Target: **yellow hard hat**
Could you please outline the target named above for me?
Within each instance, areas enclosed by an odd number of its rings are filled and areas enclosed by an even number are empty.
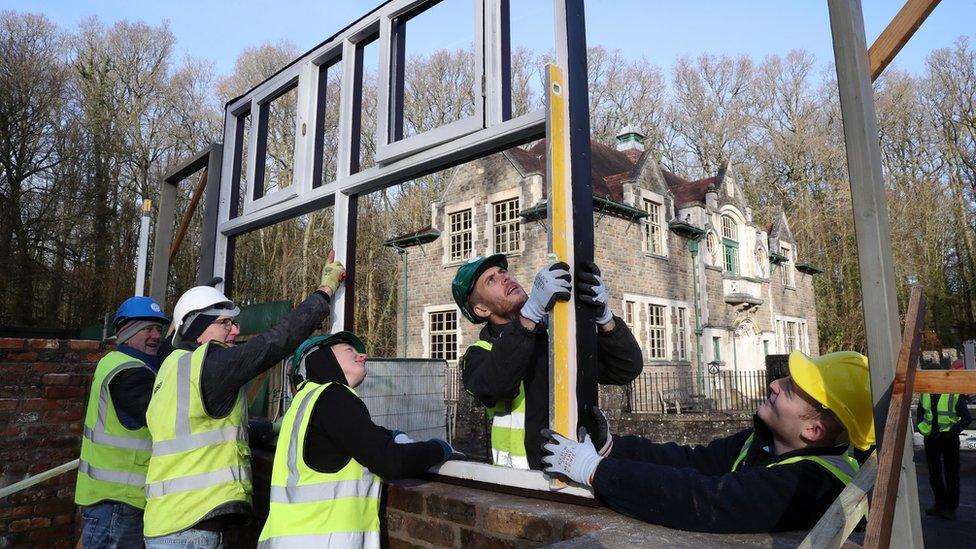
[[[826,408],[833,412],[846,429],[850,441],[857,449],[866,450],[875,443],[875,434],[870,377],[867,357],[854,351],[843,351],[812,358],[798,351],[793,351],[789,357],[789,370],[795,384]]]

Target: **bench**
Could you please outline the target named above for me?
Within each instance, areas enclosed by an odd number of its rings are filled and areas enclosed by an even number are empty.
[[[670,389],[658,389],[658,396],[661,403],[662,413],[671,413],[672,411],[677,414],[684,412],[695,411],[701,411],[701,401],[698,395],[693,395],[689,394],[688,390],[683,388],[672,388]]]

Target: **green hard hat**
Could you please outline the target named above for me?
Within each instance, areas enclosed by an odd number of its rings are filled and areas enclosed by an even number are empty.
[[[452,294],[456,303],[465,317],[473,323],[484,323],[486,319],[477,316],[470,307],[468,300],[475,284],[482,273],[490,267],[496,266],[507,270],[508,266],[507,259],[504,254],[497,254],[486,257],[481,256],[470,259],[460,266],[452,282]]]
[[[293,372],[297,371],[303,357],[313,349],[321,347],[327,347],[339,343],[347,343],[351,345],[360,353],[366,353],[365,346],[361,340],[354,334],[348,331],[342,331],[326,335],[314,336],[307,339],[299,345],[294,354],[292,365]]]

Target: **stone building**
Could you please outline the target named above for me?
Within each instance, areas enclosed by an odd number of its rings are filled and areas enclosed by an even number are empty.
[[[594,208],[595,257],[609,286],[611,309],[631,327],[643,350],[646,377],[660,374],[685,379],[686,393],[699,395],[715,391],[714,377],[764,369],[764,356],[798,350],[817,353],[817,329],[812,277],[819,269],[804,263],[783,213],[770,226],[760,226],[753,219],[740,185],[723,169],[715,176],[691,182],[664,169],[642,144],[643,136],[627,127],[619,134],[616,149],[592,142],[592,176]],[[547,253],[545,140],[526,149],[514,148],[455,167],[441,200],[431,205],[430,226],[387,241],[403,253],[408,271],[406,321],[398,323],[401,356],[444,358],[452,365],[477,338],[480,327],[466,321],[452,301],[450,284],[458,266],[471,256],[507,253],[511,270],[524,286],[530,287],[535,271],[545,263]],[[646,387],[646,379],[639,379],[627,394],[631,411],[651,411],[658,406],[659,390]],[[757,374],[758,391],[764,394],[765,384]],[[705,378],[712,379],[711,387],[701,386]]]

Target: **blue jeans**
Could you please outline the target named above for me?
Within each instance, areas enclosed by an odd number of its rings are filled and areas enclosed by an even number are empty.
[[[146,549],[181,547],[189,547],[203,549],[222,549],[224,546],[221,532],[203,530],[190,529],[180,532],[164,536],[154,537],[145,537]]]
[[[138,548],[142,546],[143,536],[143,511],[135,507],[120,502],[106,501],[85,508],[82,514],[83,521],[82,544],[85,549],[94,548]]]

